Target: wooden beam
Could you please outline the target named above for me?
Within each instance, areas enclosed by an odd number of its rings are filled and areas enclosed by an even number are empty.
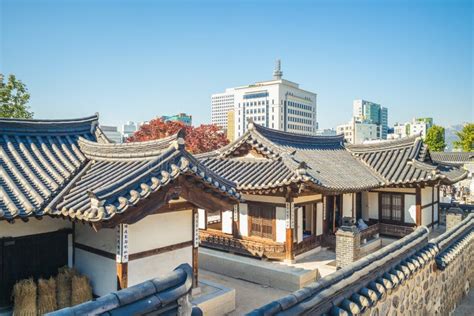
[[[421,189],[420,187],[416,187],[416,224],[417,226],[421,226],[422,221],[422,217],[421,210],[422,210],[421,205]]]
[[[213,194],[206,193],[201,190],[196,189],[196,187],[189,184],[185,179],[179,178],[178,181],[180,189],[180,196],[182,197],[199,208],[213,210],[215,211],[220,210],[231,210],[233,204],[228,199],[220,198],[215,197]]]
[[[101,223],[101,227],[110,228],[116,227],[119,224],[132,224],[137,222],[145,217],[150,214],[157,212],[171,200],[179,197],[180,193],[180,187],[175,184],[169,184],[160,190],[151,194],[149,197],[139,202],[138,206],[130,206],[125,212],[121,214],[117,214],[109,220]]]
[[[187,202],[170,202],[164,206],[155,211],[153,214],[159,214],[171,212],[182,211],[187,210],[191,210],[196,207],[193,204],[186,201]]]
[[[117,272],[117,290],[119,290],[124,289],[128,287],[128,262],[123,262],[125,263],[118,263],[116,264]]]

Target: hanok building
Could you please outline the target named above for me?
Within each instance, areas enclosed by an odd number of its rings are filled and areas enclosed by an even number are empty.
[[[90,278],[95,295],[101,296],[118,289],[133,285],[169,272],[180,264],[187,263],[194,268],[195,284],[197,277],[197,250],[198,244],[197,207],[214,211],[230,209],[239,197],[233,184],[210,171],[185,150],[182,133],[161,140],[137,143],[111,144],[98,127],[98,116],[86,118],[73,120],[26,120],[0,119],[0,306],[10,304],[12,286],[18,280],[30,277],[48,277],[55,274],[58,268],[65,265],[74,267]]]
[[[327,241],[334,241],[334,234],[345,217],[357,220],[362,219],[369,224],[371,233],[402,236],[412,231],[415,226],[425,225],[432,226],[438,222],[438,184],[455,182],[465,177],[466,173],[456,168],[433,163],[426,146],[419,137],[415,137],[372,145],[345,146],[342,136],[313,136],[299,135],[273,130],[250,122],[249,129],[243,136],[220,150],[197,157],[201,162],[216,173],[229,180],[234,181],[245,202],[234,206],[233,210],[211,213],[200,209],[201,246],[259,257],[294,260],[295,256],[306,254]]]

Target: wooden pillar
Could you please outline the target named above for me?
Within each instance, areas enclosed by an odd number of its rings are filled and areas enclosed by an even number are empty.
[[[193,220],[192,218],[193,224],[193,240],[192,257],[193,279],[193,288],[199,287],[198,286],[198,258],[199,236],[199,219],[198,210],[197,208],[193,208]],[[207,216],[207,212],[206,213],[206,217],[208,217]],[[206,223],[208,219],[206,218]]]
[[[119,262],[116,264],[117,274],[117,290],[119,290],[124,289],[128,287],[128,262]]]
[[[287,198],[286,207],[286,254],[285,259],[289,261],[293,261],[294,259],[294,242],[295,216],[294,206],[293,202],[293,198],[290,194]]]
[[[421,210],[422,212],[421,205],[421,189],[420,187],[416,187],[416,226],[421,226],[422,220],[422,215]]]

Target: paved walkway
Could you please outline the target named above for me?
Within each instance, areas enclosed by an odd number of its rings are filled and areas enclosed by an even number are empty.
[[[283,297],[291,292],[254,283],[239,279],[233,278],[205,270],[199,269],[199,278],[220,284],[226,287],[236,289],[236,310],[227,315],[243,315],[274,300]]]
[[[457,307],[454,312],[454,316],[470,316],[474,314],[474,288],[471,288],[470,292],[468,294],[461,302]]]

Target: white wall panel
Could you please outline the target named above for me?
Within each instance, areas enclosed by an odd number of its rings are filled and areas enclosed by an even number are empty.
[[[91,284],[93,288],[93,293],[97,295],[102,296],[117,290],[117,285],[116,262],[114,260],[101,256],[76,248],[75,251],[75,268],[82,274],[86,275],[91,280]]]
[[[404,207],[404,211],[405,223],[416,223],[416,196],[412,194],[409,194],[405,195],[404,203],[405,203]]]
[[[240,218],[239,222],[240,226],[240,234],[243,236],[248,236],[248,205],[244,203],[240,203],[239,206],[239,214]]]
[[[284,207],[276,207],[276,242],[282,242],[282,243],[286,241],[286,208]]]
[[[222,212],[222,230],[223,232],[228,234],[232,234],[232,225],[233,215],[233,211],[229,210],[227,210]]]

